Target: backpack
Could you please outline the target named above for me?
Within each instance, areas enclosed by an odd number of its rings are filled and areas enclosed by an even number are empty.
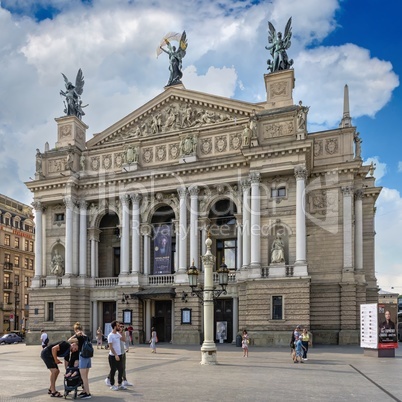
[[[89,358],[93,357],[94,351],[93,346],[89,338],[87,337],[85,337],[83,345],[81,350],[80,355],[85,358]]]

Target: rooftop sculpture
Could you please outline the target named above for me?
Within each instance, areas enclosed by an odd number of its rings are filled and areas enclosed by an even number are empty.
[[[267,60],[268,68],[271,72],[275,72],[289,69],[293,64],[293,60],[288,58],[286,50],[290,48],[291,44],[292,31],[291,30],[291,24],[292,18],[290,17],[286,25],[283,37],[281,32],[277,32],[271,22],[268,21],[268,26],[269,30],[268,37],[269,46],[264,47],[270,51],[271,56],[272,60]]]
[[[165,35],[157,49],[157,58],[163,51],[169,55],[169,61],[170,63],[169,68],[170,74],[168,82],[166,86],[170,86],[180,84],[182,84],[181,79],[183,75],[182,70],[182,60],[186,54],[186,50],[188,45],[185,30],[181,35],[178,33],[173,33],[171,32]],[[176,46],[171,46],[171,41],[175,41],[179,42],[179,46],[176,50]]]
[[[79,69],[76,78],[74,86],[62,72],[64,78],[66,90],[65,91],[61,90],[59,94],[65,97],[65,101],[63,101],[65,107],[64,112],[68,116],[72,115],[77,117],[81,120],[83,115],[85,115],[83,108],[89,105],[82,105],[81,94],[82,96],[84,83],[85,83],[83,74],[81,69]]]

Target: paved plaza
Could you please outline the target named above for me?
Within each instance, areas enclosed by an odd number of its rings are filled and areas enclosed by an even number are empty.
[[[218,366],[200,366],[201,355],[199,346],[175,346],[168,344],[158,344],[157,354],[151,354],[148,345],[139,345],[130,350],[127,356],[127,378],[135,385],[126,391],[112,391],[105,385],[104,380],[108,372],[107,350],[95,350],[90,377],[92,399],[100,402],[147,401],[215,401],[290,401],[295,400],[320,401],[402,401],[402,349],[396,349],[396,358],[381,358],[364,356],[363,350],[356,346],[343,347],[337,346],[316,346],[309,351],[309,360],[303,364],[293,364],[288,349],[279,347],[250,347],[249,358],[243,358],[241,348],[228,344],[218,345]],[[49,373],[39,356],[42,347],[19,345],[0,345],[1,380],[0,401],[37,401],[56,400],[47,395],[49,383]],[[57,389],[63,393],[63,379],[61,374],[57,382]],[[72,401],[72,394],[68,394],[67,399]]]

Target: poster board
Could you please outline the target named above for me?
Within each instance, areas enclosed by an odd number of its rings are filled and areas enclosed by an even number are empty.
[[[362,348],[377,349],[378,347],[378,310],[376,302],[375,304],[362,304],[360,307],[360,345]]]

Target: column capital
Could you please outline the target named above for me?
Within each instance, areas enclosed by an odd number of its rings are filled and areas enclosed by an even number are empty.
[[[73,210],[75,206],[76,201],[74,197],[71,196],[67,196],[63,198],[63,201],[67,209]]]
[[[80,199],[78,202],[80,210],[87,210],[88,206],[88,202],[84,199]]]
[[[197,186],[191,186],[188,191],[189,192],[191,197],[197,197],[200,191],[199,187]]]
[[[354,186],[343,186],[345,187],[341,187],[341,190],[344,197],[347,196],[352,196],[354,188],[352,187]]]
[[[251,172],[249,175],[251,185],[255,184],[259,184],[261,180],[261,176],[259,172]]]
[[[119,196],[120,201],[123,207],[128,205],[130,201],[130,196],[128,194],[124,194]]]
[[[41,201],[37,200],[31,203],[31,204],[35,210],[36,211],[42,212],[43,208],[43,205]]]
[[[188,192],[189,191],[185,188],[187,187],[179,187],[177,190],[178,193],[180,198],[185,198]]]
[[[355,199],[358,200],[362,200],[364,195],[364,189],[360,188],[362,189],[357,189],[354,194],[355,195]]]
[[[142,225],[141,223],[141,234],[145,236],[151,236],[152,232],[152,227],[151,225],[147,223],[143,223]]]
[[[245,180],[241,180],[240,185],[241,187],[243,192],[249,190],[250,188],[250,180],[248,179],[243,179]]]
[[[298,180],[305,180],[307,177],[307,170],[304,165],[299,165],[294,168],[294,173],[297,181]]]
[[[142,199],[142,195],[138,193],[132,193],[128,196],[130,197],[133,204],[139,204]]]

